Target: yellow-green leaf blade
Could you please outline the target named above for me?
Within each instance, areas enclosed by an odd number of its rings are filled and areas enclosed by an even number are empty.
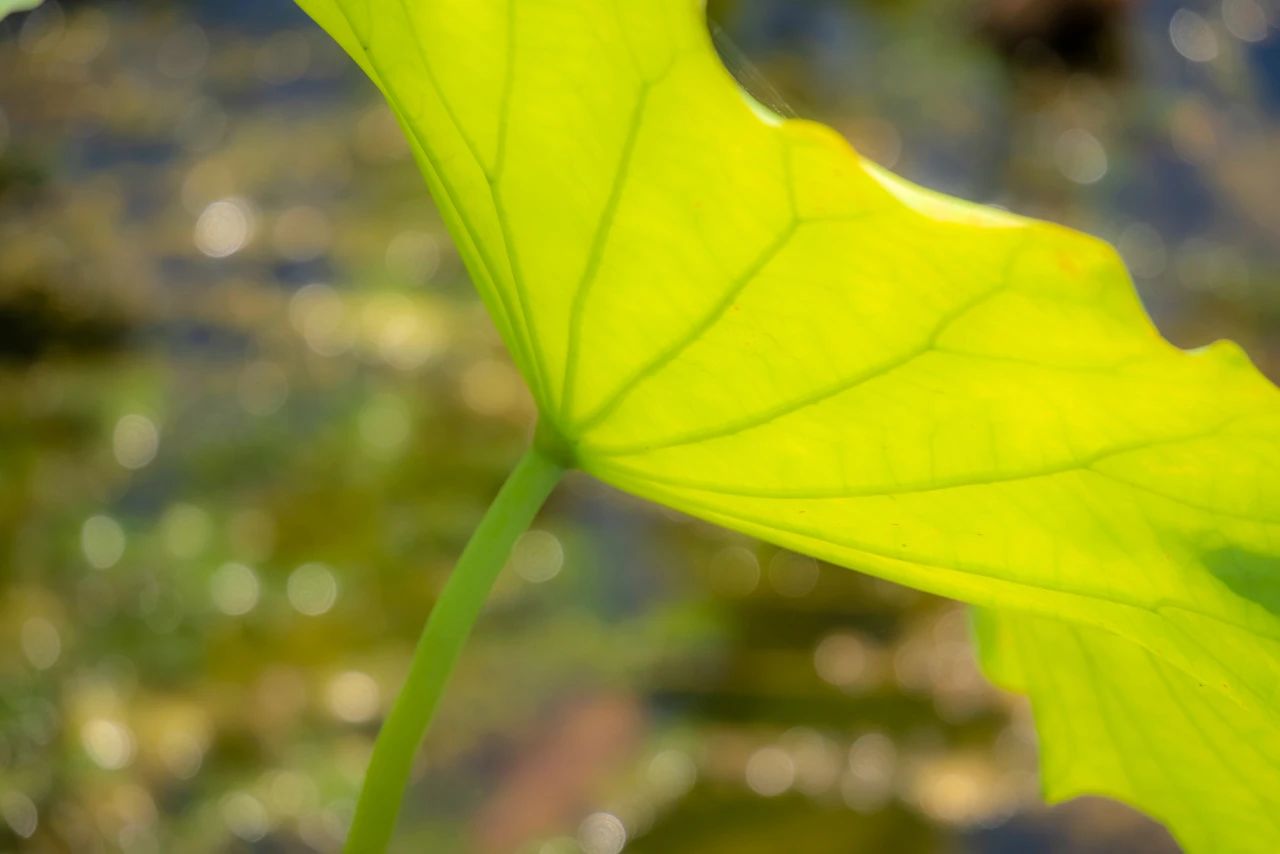
[[[1280,835],[1280,788],[1273,784],[1280,764],[1280,741],[1273,720],[1234,703],[1217,691],[1113,634],[1020,615],[979,612],[978,625],[985,667],[990,677],[1010,689],[1031,695],[1040,744],[1045,796],[1055,802],[1083,795],[1107,795],[1145,809],[1168,825],[1175,836],[1191,850],[1271,854]]]
[[[827,128],[769,117],[741,94],[714,54],[695,0],[612,3],[599,0],[301,0],[369,72],[401,116],[476,282],[539,402],[544,426],[583,469],[618,487],[829,560],[995,609],[1051,618],[1119,637],[1115,681],[1143,668],[1213,686],[1212,706],[1239,707],[1272,734],[1280,690],[1280,395],[1231,344],[1186,354],[1163,342],[1146,316],[1114,251],[1083,235],[928,193],[870,166]],[[1190,802],[1185,791],[1143,783],[1126,796],[1166,816],[1170,804],[1216,816],[1225,805]],[[1275,785],[1255,764],[1248,772],[1255,786]],[[1180,762],[1175,740],[1165,740],[1166,762]]]

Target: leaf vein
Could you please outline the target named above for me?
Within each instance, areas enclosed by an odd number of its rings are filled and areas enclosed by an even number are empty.
[[[708,494],[739,498],[756,498],[792,501],[811,500],[830,500],[924,494],[962,488],[994,486],[1076,472],[1085,472],[1111,477],[1090,467],[1110,458],[1151,448],[1196,441],[1217,436],[1242,417],[1237,415],[1208,429],[1182,435],[1147,439],[1107,447],[1085,457],[1032,469],[994,476],[939,478],[904,484],[882,484],[852,489],[844,486],[828,489],[781,490],[761,487],[757,489],[720,487],[712,483],[651,474],[632,467],[618,466],[613,468],[651,483],[694,490]]]
[[[571,410],[576,388],[576,379],[581,360],[580,351],[583,321],[588,297],[599,275],[608,243],[617,219],[625,189],[629,181],[652,90],[658,81],[645,80],[642,85],[632,110],[626,135],[611,184],[611,188],[598,222],[583,272],[575,288],[572,304],[563,380],[560,411],[562,420],[567,418]]]
[[[605,457],[618,457],[642,454],[734,436],[759,428],[818,404],[907,366],[932,351],[938,339],[965,315],[1007,288],[1008,284],[1003,282],[977,294],[946,313],[922,342],[889,360],[841,377],[805,395],[785,401],[737,420],[707,428],[691,431],[660,441],[617,445],[591,444],[590,451]]]

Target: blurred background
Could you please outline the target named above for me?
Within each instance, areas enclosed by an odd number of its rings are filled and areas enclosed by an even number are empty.
[[[59,1],[0,23],[0,851],[333,852],[341,840],[379,719],[399,686],[415,637],[460,548],[528,436],[533,410],[455,255],[389,112],[341,53],[286,0]],[[1038,800],[1034,733],[1025,703],[987,687],[975,668],[963,611],[956,606],[714,529],[572,478],[519,545],[465,656],[415,772],[397,843],[406,852],[1015,852],[1175,851],[1162,830],[1120,805],[1090,799],[1047,810]],[[1117,242],[1161,328],[1183,346],[1233,336],[1275,377],[1280,363],[1280,11],[1273,0],[727,0],[711,4],[726,62],[763,102],[835,125],[869,156],[930,187],[1069,223]]]

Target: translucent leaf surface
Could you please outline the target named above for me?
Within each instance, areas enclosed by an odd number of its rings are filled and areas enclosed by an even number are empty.
[[[1026,680],[1039,708],[1070,716],[1081,702],[1098,732],[1155,726],[1166,705],[1147,698],[1121,704],[1130,684],[1167,677],[1190,730],[1221,716],[1208,751],[1171,736],[1149,743],[1121,737],[1068,744],[1062,726],[1046,726],[1046,752],[1086,751],[1079,787],[1116,794],[1163,817],[1185,841],[1206,850],[1244,850],[1258,838],[1280,847],[1275,826],[1238,823],[1206,837],[1209,817],[1241,809],[1232,788],[1207,793],[1135,768],[1150,761],[1198,768],[1210,756],[1227,756],[1254,789],[1278,788],[1275,767],[1255,760],[1258,730],[1273,739],[1280,677],[1280,393],[1229,343],[1186,354],[1162,340],[1143,311],[1123,267],[1108,245],[1068,230],[963,203],[916,188],[860,159],[834,132],[813,123],[776,119],[743,95],[717,59],[695,0],[301,0],[373,78],[399,115],[470,271],[540,406],[543,445],[567,462],[625,490],[821,558],[1011,614],[1018,642],[1061,668],[1072,692]],[[1086,644],[1074,659],[1055,647],[1060,623]]]
[[[1142,807],[1171,824],[1185,844],[1194,851],[1271,853],[1280,837],[1280,789],[1273,783],[1280,764],[1280,739],[1271,716],[1233,704],[1216,691],[1136,645],[1112,634],[1019,614],[979,612],[978,623],[987,673],[1004,687],[1031,695],[1040,742],[1044,793],[1050,801],[1059,801],[1086,794],[1104,794]]]

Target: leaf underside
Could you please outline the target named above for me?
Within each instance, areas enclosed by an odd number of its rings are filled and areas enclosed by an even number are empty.
[[[1041,744],[1041,768],[1046,798],[1055,802],[1081,795],[1101,794],[1141,806],[1154,815],[1165,817],[1189,850],[1217,852],[1274,851],[1280,835],[1280,789],[1273,784],[1280,764],[1280,743],[1272,715],[1242,707],[1144,649],[1115,635],[1025,615],[978,612],[977,623],[988,673],[1002,687],[1031,695]]]
[[[923,191],[867,163],[827,127],[770,116],[742,93],[717,59],[696,0],[299,0],[369,74],[395,109],[482,297],[538,401],[544,431],[574,465],[625,490],[816,557],[982,606],[985,663],[998,680],[1032,695],[1041,732],[1049,797],[1096,793],[1122,798],[1166,822],[1185,845],[1200,851],[1280,851],[1277,701],[1280,697],[1280,395],[1230,343],[1184,353],[1164,341],[1149,321],[1114,250],[1092,237]]]

